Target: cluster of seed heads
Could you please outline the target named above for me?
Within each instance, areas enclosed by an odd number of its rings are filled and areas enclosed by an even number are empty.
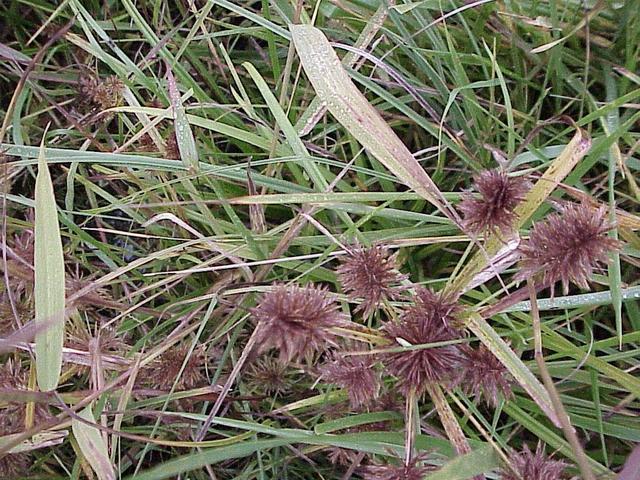
[[[406,395],[413,393],[421,397],[432,383],[445,388],[460,387],[466,394],[483,399],[489,405],[498,406],[501,401],[510,399],[512,380],[502,363],[483,345],[474,347],[465,340],[459,317],[464,309],[457,297],[410,284],[407,275],[400,273],[397,256],[382,244],[366,248],[358,244],[348,248],[336,271],[342,290],[355,305],[354,314],[361,313],[364,321],[377,314],[384,319],[377,333],[382,343],[372,350],[341,341],[340,327],[357,331],[357,324],[349,320],[336,296],[323,287],[277,285],[263,295],[251,312],[257,326],[257,353],[274,349],[279,352],[279,365],[311,359],[315,354],[326,360],[318,370],[323,381],[346,390],[351,408],[356,411],[367,410],[382,389],[381,371],[396,379],[399,390]],[[551,287],[560,280],[566,293],[571,282],[585,289],[593,273],[607,261],[608,253],[621,245],[607,235],[611,227],[607,219],[607,210],[583,204],[564,204],[544,221],[534,224],[527,239],[519,244],[520,270],[515,279],[534,278],[540,287]],[[500,170],[489,170],[474,177],[476,194],[466,193],[460,205],[464,218],[461,226],[471,235],[494,234],[501,238],[517,234],[517,207],[526,197],[530,183],[521,177],[508,175]],[[510,468],[503,472],[503,479],[519,478],[559,479],[565,466],[563,462],[548,460],[540,446],[534,453],[526,448],[512,457]],[[363,470],[364,478],[373,480],[420,479],[430,470],[420,456],[400,466],[373,464]],[[390,302],[395,302],[395,314],[389,315]]]
[[[460,388],[463,392],[494,407],[511,398],[512,379],[502,364],[485,345],[472,346],[465,337],[460,318],[465,310],[458,297],[411,284],[406,274],[401,273],[397,255],[384,245],[363,246],[356,244],[348,248],[335,271],[342,291],[354,306],[354,317],[370,324],[379,318],[378,329],[358,337],[357,332],[365,333],[361,324],[352,320],[346,308],[326,286],[276,284],[259,298],[251,313],[256,326],[256,354],[277,353],[257,359],[247,371],[247,378],[260,394],[277,395],[286,392],[291,382],[289,365],[321,359],[321,365],[315,370],[323,382],[337,386],[346,392],[350,409],[356,412],[379,411],[387,376],[401,394],[423,396],[431,384],[447,389]],[[565,203],[556,212],[530,228],[529,236],[519,243],[520,264],[515,280],[534,278],[539,287],[551,288],[560,281],[566,294],[571,283],[588,289],[591,275],[606,262],[610,251],[620,248],[620,243],[609,236],[611,227],[605,207]],[[494,234],[502,238],[517,234],[517,207],[527,197],[528,181],[499,170],[490,170],[474,176],[476,193],[466,193],[459,207],[464,216],[462,227],[472,236]],[[140,382],[150,388],[163,391],[195,389],[209,384],[203,371],[206,360],[204,350],[199,347],[192,351],[186,342],[170,348],[140,372]],[[505,480],[524,478],[551,480],[560,479],[567,464],[547,458],[541,445],[533,452],[527,448],[513,454],[501,477]],[[359,470],[365,480],[418,480],[434,469],[423,455],[417,455],[402,464],[371,464]],[[24,407],[10,405],[0,409],[0,436],[15,433],[24,429]],[[103,108],[116,104],[121,86],[108,79],[103,84],[90,83],[91,99]],[[11,478],[24,472],[30,458],[25,454],[3,456],[0,460],[0,477]],[[0,373],[0,387],[24,389],[25,375],[10,361]],[[98,348],[103,352],[120,352],[126,345],[113,330],[103,330]],[[81,329],[71,336],[69,347],[83,349],[94,337]],[[356,456],[341,448],[332,448],[330,455],[334,463],[357,462]],[[33,256],[28,244],[23,250],[15,249],[16,260],[8,266],[17,272],[22,272],[18,256]],[[380,341],[372,347],[364,340],[373,334]],[[33,281],[26,270],[22,281]],[[36,410],[36,415],[49,415],[44,411]]]

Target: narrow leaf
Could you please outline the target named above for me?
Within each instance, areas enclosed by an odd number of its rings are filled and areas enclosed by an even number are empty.
[[[63,253],[56,206],[52,182],[45,158],[43,136],[38,161],[38,171],[35,190],[35,254],[34,258],[35,276],[35,316],[36,326],[47,326],[41,330],[37,329],[35,340],[35,356],[38,386],[43,392],[56,389],[62,366],[62,353],[65,322],[65,279]]]
[[[615,251],[610,254],[610,261],[608,269],[609,280],[612,297],[612,304],[614,309],[616,330],[619,343],[619,348],[622,349],[623,324],[622,320],[621,269],[620,256],[618,251]],[[608,234],[617,241],[618,235],[615,192],[615,180],[617,168],[624,164],[622,154],[617,141],[610,146],[608,156],[609,166],[608,170],[609,208],[609,216],[611,224],[616,226]],[[609,136],[620,127],[619,110],[615,109],[602,120],[605,133]],[[616,84],[611,74],[608,74],[605,81],[607,101],[613,101],[617,96],[617,89]]]
[[[99,480],[115,480],[116,476],[114,469],[109,459],[106,443],[98,429],[76,418],[72,419],[72,430],[82,453],[96,474]],[[87,407],[78,414],[79,417],[92,423],[96,422],[90,407]]]
[[[559,427],[560,423],[553,407],[550,401],[546,390],[540,382],[516,355],[510,347],[480,315],[474,312],[470,316],[467,326],[478,338],[501,362],[507,369],[518,383],[532,398],[555,425]]]
[[[330,112],[369,152],[392,172],[401,182],[410,187],[450,218],[453,214],[439,189],[379,113],[367,100],[354,84],[324,34],[314,27],[307,25],[290,25],[292,38],[304,69],[318,96]]]

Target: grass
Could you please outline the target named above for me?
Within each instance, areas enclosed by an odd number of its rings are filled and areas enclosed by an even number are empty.
[[[501,166],[536,184],[517,210],[519,233],[523,238],[562,201],[592,201],[606,206],[623,249],[592,277],[590,293],[573,286],[567,294],[538,292],[544,362],[596,477],[614,479],[640,438],[637,416],[640,312],[638,307],[640,126],[640,17],[633,2],[574,1],[436,2],[318,1],[37,1],[7,0],[0,5],[0,74],[2,230],[1,344],[0,443],[0,474],[8,478],[19,461],[18,478],[186,478],[253,479],[362,478],[362,465],[401,462],[428,451],[427,464],[440,467],[426,479],[498,478],[522,447],[545,443],[547,453],[568,463],[567,473],[577,475],[576,448],[565,438],[548,400],[534,356],[534,332],[529,294],[517,298],[516,265],[467,289],[504,243],[500,236],[476,237],[461,229],[456,207],[476,172]],[[469,329],[462,342],[482,340],[516,377],[513,398],[490,407],[456,386],[434,405],[428,394],[407,403],[399,394],[384,409],[350,409],[346,392],[318,377],[323,353],[288,364],[276,394],[255,370],[261,361],[249,348],[255,327],[249,311],[277,283],[321,284],[337,294],[343,312],[365,327],[337,332],[367,350],[382,343],[377,328],[410,304],[408,297],[390,303],[366,320],[355,309],[358,303],[343,291],[335,270],[349,243],[382,243],[398,254],[397,263],[412,283],[461,294]],[[32,328],[40,292],[60,290],[60,277],[66,277],[66,314],[61,374],[52,393],[40,383],[41,372],[56,363],[39,361],[25,342],[55,334]],[[59,228],[49,215],[36,226],[38,158],[42,151],[50,172]],[[37,255],[56,255],[52,233],[62,238],[64,270],[33,280],[34,228]],[[343,465],[333,465],[328,456],[340,448],[363,453]],[[459,456],[446,435],[459,431],[471,451]],[[383,392],[396,392],[394,377],[384,374]]]

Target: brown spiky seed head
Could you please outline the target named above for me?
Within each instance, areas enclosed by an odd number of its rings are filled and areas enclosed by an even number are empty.
[[[387,247],[377,245],[367,248],[357,245],[350,249],[345,257],[341,260],[341,264],[336,271],[343,290],[352,298],[363,298],[362,302],[355,311],[363,311],[365,317],[370,316],[383,301],[396,299],[403,289],[400,283],[408,277],[400,273],[396,265],[397,254],[391,255]]]
[[[110,76],[97,84],[93,92],[93,102],[98,105],[102,110],[119,106],[122,100],[122,93],[124,89],[124,84],[120,79],[115,76]]]
[[[462,311],[462,307],[453,295],[448,295],[443,292],[436,292],[427,288],[417,288],[415,302],[417,307],[424,311],[428,311],[430,316],[440,320],[446,327],[456,327],[460,322],[457,315]]]
[[[32,462],[30,455],[26,453],[17,453],[13,454],[7,454],[0,458],[0,478],[10,480],[21,478],[26,478]]]
[[[462,355],[460,366],[460,375],[457,381],[466,394],[478,397],[483,396],[486,402],[494,406],[497,406],[501,398],[509,399],[512,396],[510,375],[504,366],[487,347],[481,344],[478,348],[473,348],[467,345],[460,347]]]
[[[448,341],[459,338],[460,332],[448,324],[446,312],[452,313],[453,308],[447,298],[429,291],[424,291],[419,294],[415,304],[402,314],[398,322],[389,322],[383,326],[384,335],[389,341],[389,347],[412,346]],[[400,380],[400,388],[405,394],[414,389],[418,395],[424,393],[428,384],[433,382],[447,384],[455,378],[455,372],[461,357],[457,344],[394,352],[386,352],[379,354],[382,362],[388,372]]]
[[[608,221],[606,207],[594,208],[585,204],[567,204],[561,207],[560,213],[549,215],[546,221],[536,223],[530,233],[529,239],[523,242],[519,248],[521,254],[520,271],[516,276],[516,280],[523,280],[537,274],[541,274],[543,284],[552,286],[556,281],[561,281],[566,295],[571,281],[584,289],[589,289],[589,280],[597,266],[607,263],[609,252],[620,248],[620,243],[607,235],[612,226]]]
[[[285,392],[291,385],[291,381],[288,364],[284,363],[280,359],[271,357],[266,357],[255,362],[250,368],[247,373],[247,381],[254,389],[268,395],[275,395]]]
[[[513,470],[506,468],[502,471],[502,480],[520,480],[524,479],[537,480],[560,480],[567,465],[564,461],[553,460],[545,455],[542,443],[539,443],[535,452],[533,452],[525,445],[522,451],[511,455],[509,459],[509,463]]]
[[[328,383],[335,384],[347,390],[351,407],[355,409],[368,405],[377,399],[380,388],[380,379],[378,374],[373,367],[373,362],[370,355],[345,355],[336,353],[327,363],[320,367],[320,371],[324,380]]]
[[[258,353],[274,348],[278,349],[280,353],[280,359],[285,362],[301,358],[315,351],[321,350],[334,343],[335,336],[329,329],[346,323],[346,316],[340,311],[340,307],[335,298],[325,288],[312,286],[308,287],[290,286],[279,285],[269,292],[264,294],[256,307],[251,310],[253,318],[259,323],[256,344],[258,348]]]
[[[358,460],[359,452],[355,450],[345,448],[335,447],[329,447],[327,450],[327,457],[332,464],[337,465],[344,467],[348,467],[357,462]]]
[[[516,216],[514,212],[515,207],[523,200],[529,187],[528,182],[523,178],[509,176],[499,168],[482,172],[474,176],[474,189],[479,193],[480,197],[469,193],[465,194],[459,207],[464,216],[463,227],[475,235],[485,231],[508,233],[512,230]]]
[[[97,326],[95,333],[90,332],[85,325],[73,322],[67,329],[69,336],[66,345],[71,348],[80,350],[91,353],[94,350],[100,353],[125,353],[129,346],[119,334],[114,326]]]
[[[173,346],[164,352],[148,367],[144,369],[140,379],[153,388],[164,391],[170,391],[175,382],[175,391],[189,390],[201,387],[207,385],[207,380],[202,370],[205,364],[205,354],[202,348],[198,347],[193,350],[187,361],[182,374],[178,377],[183,364],[190,350],[190,345],[185,343],[180,345]]]
[[[428,473],[434,471],[437,467],[430,465],[421,464],[427,455],[418,455],[406,465],[376,464],[368,466],[363,469],[363,480],[423,480]]]
[[[0,437],[19,433],[25,430],[26,403],[7,402],[0,409]],[[4,454],[0,460],[0,479],[14,479],[27,477],[29,469],[33,462],[29,453]],[[9,393],[13,390],[27,390],[27,372],[22,369],[20,363],[9,358],[0,369],[0,389],[5,390]],[[36,424],[48,420],[50,415],[46,405],[41,403],[35,403],[34,422]]]

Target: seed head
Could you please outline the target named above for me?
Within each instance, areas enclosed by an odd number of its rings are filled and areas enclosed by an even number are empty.
[[[428,312],[428,315],[441,321],[444,326],[451,327],[456,327],[459,322],[457,316],[463,308],[460,305],[453,296],[447,295],[443,292],[437,293],[430,289],[424,288],[419,288],[416,293],[416,306],[423,311]]]
[[[523,479],[538,480],[560,480],[567,465],[564,461],[553,460],[545,455],[542,443],[539,443],[535,452],[533,452],[525,445],[523,450],[510,456],[509,462],[513,470],[509,469],[503,469],[502,474],[502,480],[519,480]]]
[[[6,403],[0,411],[0,436],[17,433],[25,430],[26,403],[10,402]],[[21,367],[20,363],[9,358],[0,369],[0,389],[7,391],[27,391],[27,372]],[[50,418],[50,414],[46,405],[42,403],[35,403],[34,423],[42,422]]]
[[[329,447],[327,453],[327,457],[333,465],[338,465],[343,467],[347,467],[353,464],[358,461],[358,457],[359,453],[355,450],[345,448],[337,447]]]
[[[259,360],[252,365],[247,374],[249,384],[259,391],[269,395],[275,395],[285,392],[291,385],[291,377],[288,364],[283,362],[276,358],[271,357],[267,357]]]
[[[429,465],[419,465],[424,459],[426,455],[418,455],[407,465],[376,464],[364,468],[363,477],[364,480],[423,480],[427,473],[434,471],[436,467]]]
[[[11,304],[9,296],[6,292],[0,292],[0,337],[6,337],[17,331],[17,324]],[[17,311],[16,312],[21,323],[27,323],[31,318],[31,308],[29,304],[21,298],[23,296],[24,290],[20,288],[15,288],[14,291],[15,299],[17,303],[15,306]]]
[[[274,347],[279,350],[281,361],[288,362],[295,358],[301,358],[311,353],[325,348],[327,344],[333,343],[334,335],[327,329],[346,323],[346,316],[339,311],[340,307],[333,296],[322,287],[311,287],[285,286],[281,285],[264,294],[256,307],[251,310],[253,318],[259,322],[257,343],[259,353]]]
[[[118,106],[122,100],[122,92],[124,89],[124,84],[120,79],[115,76],[109,76],[102,81],[94,76],[84,76],[80,78],[79,93],[83,96],[82,100],[89,101],[102,110]]]
[[[514,210],[518,203],[523,200],[528,189],[528,182],[520,177],[510,177],[503,171],[499,169],[482,171],[474,177],[475,190],[479,191],[480,199],[467,192],[459,206],[464,216],[463,226],[472,233],[477,234],[484,231],[508,233],[512,230],[515,217]]]
[[[585,290],[589,288],[588,280],[598,266],[607,262],[609,252],[620,248],[620,243],[606,234],[613,227],[608,223],[606,206],[595,209],[585,204],[567,204],[561,208],[561,213],[550,215],[547,220],[534,225],[528,240],[521,244],[520,251],[522,257],[520,270],[515,279],[522,280],[537,274],[541,274],[545,285],[561,280],[564,293],[568,293],[569,283],[573,282]]]
[[[414,306],[405,311],[398,322],[389,322],[382,329],[392,348],[408,343],[412,346],[453,340],[459,337],[459,332],[448,324],[447,317],[454,309],[446,298],[429,291],[423,291],[418,297]],[[456,376],[454,374],[461,358],[457,345],[446,345],[419,349],[380,353],[381,359],[387,371],[400,380],[400,388],[406,394],[413,388],[417,394],[422,394],[429,382],[448,383]]]
[[[66,345],[71,348],[81,350],[87,352],[91,352],[93,343],[93,349],[97,349],[101,353],[124,353],[128,346],[122,337],[118,335],[116,328],[112,326],[105,327],[100,325],[96,334],[92,334],[83,324],[76,323],[72,323],[68,329],[69,333],[69,338]]]
[[[363,302],[357,307],[356,311],[363,311],[365,317],[370,316],[373,312],[384,300],[397,298],[403,289],[400,283],[408,277],[399,273],[396,263],[397,254],[391,255],[388,249],[380,245],[367,248],[356,245],[348,253],[336,270],[344,291],[352,298],[363,298]]]
[[[354,355],[346,356],[338,354],[334,354],[331,360],[319,368],[321,373],[326,382],[338,385],[347,390],[352,409],[357,409],[374,401],[378,396],[380,388],[380,379],[377,373],[373,367],[373,362],[370,355]]]
[[[190,349],[190,345],[186,344],[182,344],[170,348],[163,353],[148,367],[143,370],[142,380],[147,384],[153,388],[164,391],[170,391],[175,382],[175,391],[189,390],[205,386],[207,384],[207,380],[202,370],[205,364],[205,355],[202,348],[198,348],[194,349],[185,366],[181,376],[177,378]]]
[[[0,478],[9,480],[21,478],[25,478],[28,474],[32,461],[30,455],[26,453],[16,453],[12,454],[10,453],[0,458]]]
[[[509,398],[512,396],[511,385],[509,374],[504,366],[491,352],[491,351],[482,344],[476,349],[466,345],[460,348],[462,355],[460,367],[460,375],[458,381],[463,391],[469,395],[479,397],[483,395],[486,402],[494,406],[497,406],[501,398]]]

